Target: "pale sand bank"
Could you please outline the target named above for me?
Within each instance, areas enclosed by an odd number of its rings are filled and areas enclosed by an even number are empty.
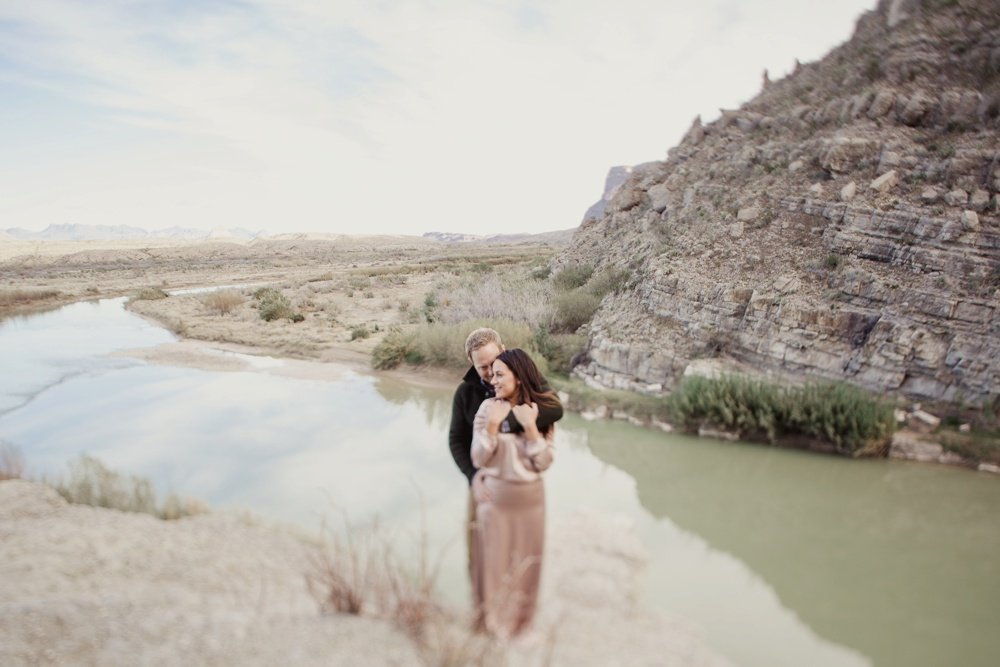
[[[17,480],[0,482],[0,643],[0,664],[11,667],[25,665],[422,665],[412,643],[390,624],[374,619],[320,613],[303,580],[314,546],[282,529],[253,525],[235,516],[216,513],[167,522],[149,516],[68,504],[48,486]],[[638,577],[646,555],[630,528],[609,516],[578,514],[550,528],[539,626],[554,633],[553,665],[726,665],[685,625],[642,610],[635,605]],[[544,647],[508,653],[509,664],[542,664]]]

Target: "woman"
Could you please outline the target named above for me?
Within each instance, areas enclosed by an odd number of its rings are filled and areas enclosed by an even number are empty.
[[[541,474],[553,461],[554,424],[541,433],[536,423],[539,406],[559,406],[558,400],[551,391],[543,391],[542,377],[533,361],[523,350],[515,348],[503,351],[493,363],[492,383],[496,397],[484,401],[476,414],[473,425],[472,461],[484,479],[476,498],[476,534],[479,556],[474,566],[474,591],[480,624],[488,631],[502,638],[526,636],[534,616],[539,586],[544,538],[544,491]]]

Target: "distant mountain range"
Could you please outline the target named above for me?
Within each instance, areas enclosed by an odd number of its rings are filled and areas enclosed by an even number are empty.
[[[201,229],[177,227],[177,226],[155,230],[150,230],[124,225],[53,224],[40,231],[33,231],[20,228],[8,228],[0,231],[0,238],[8,238],[22,240],[113,240],[155,238],[201,239],[216,238],[244,238],[251,239],[268,235],[262,231],[253,231],[242,228],[217,228],[209,231]]]
[[[428,232],[422,235],[423,238],[445,243],[475,243],[498,244],[513,244],[526,242],[537,243],[549,243],[555,245],[568,245],[572,238],[575,228],[535,234],[524,233],[518,234],[477,235],[459,233],[439,232]]]

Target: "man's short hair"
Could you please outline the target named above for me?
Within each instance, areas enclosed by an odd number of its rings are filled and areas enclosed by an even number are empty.
[[[503,344],[499,333],[492,328],[479,328],[471,332],[467,338],[465,344],[465,349],[467,357],[471,360],[471,356],[472,352],[485,346],[491,343],[495,343],[499,350],[503,351]]]

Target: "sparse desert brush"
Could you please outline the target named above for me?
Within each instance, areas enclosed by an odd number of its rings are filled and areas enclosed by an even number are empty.
[[[360,339],[366,339],[371,336],[372,332],[367,325],[363,324],[352,327],[350,334],[350,340],[352,341]]]
[[[130,300],[156,300],[170,297],[166,292],[158,287],[146,287],[141,289],[132,296]]]
[[[590,280],[594,270],[593,266],[587,265],[578,265],[574,266],[567,266],[552,276],[552,283],[555,288],[561,290],[571,290],[582,286]]]
[[[291,318],[293,314],[291,303],[287,297],[279,290],[273,287],[264,287],[255,291],[253,295],[256,301],[260,317],[266,321],[272,321],[276,319]]]
[[[20,479],[24,477],[25,471],[25,465],[23,456],[19,448],[11,444],[4,441],[0,441],[0,481],[11,479]]]
[[[0,308],[18,305],[24,305],[57,297],[62,294],[58,290],[46,289],[6,289],[0,291]]]
[[[164,519],[174,519],[207,512],[207,507],[202,503],[188,499],[183,499],[171,494],[162,507],[157,507],[156,496],[152,483],[149,479],[133,475],[124,475],[108,468],[97,458],[87,455],[82,456],[71,463],[69,480],[59,480],[51,484],[68,502],[132,512],[146,513]]]
[[[235,290],[220,290],[206,295],[202,298],[202,302],[209,310],[221,315],[227,314],[243,304],[245,300],[243,296]]]
[[[375,347],[372,354],[372,365],[378,369],[391,369],[405,362],[415,364],[427,363],[436,366],[456,368],[466,367],[469,363],[464,352],[465,339],[472,330],[481,327],[489,327],[498,331],[507,347],[520,347],[536,355],[534,359],[544,373],[548,367],[534,347],[534,339],[532,331],[526,323],[507,320],[489,320],[479,319],[450,324],[440,322],[426,323],[405,331],[394,327]]]
[[[457,323],[473,320],[511,320],[525,323],[532,329],[540,325],[549,326],[552,320],[553,309],[550,297],[550,287],[545,283],[533,279],[524,271],[488,275],[479,280],[465,281],[458,285],[443,286],[438,290],[448,298],[431,293],[425,302],[428,318],[448,323]]]

